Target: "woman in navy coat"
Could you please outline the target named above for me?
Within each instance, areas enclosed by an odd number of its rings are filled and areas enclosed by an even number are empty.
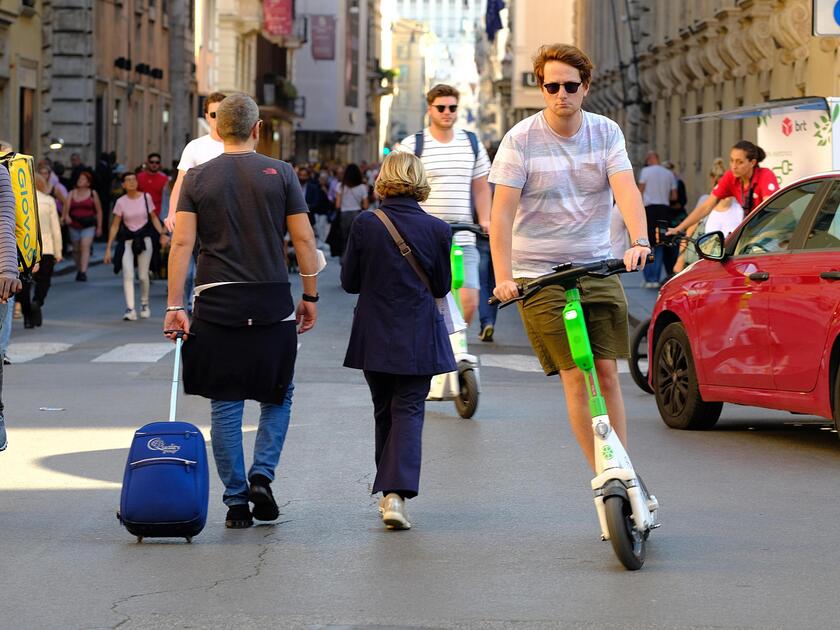
[[[409,153],[393,152],[384,161],[374,188],[382,200],[381,208],[406,242],[428,278],[430,291],[400,251],[383,222],[372,212],[363,212],[353,222],[342,262],[341,283],[346,292],[359,294],[344,366],[363,370],[370,388],[374,406],[376,476],[372,492],[384,494],[379,506],[383,521],[391,529],[407,529],[411,527],[406,515],[404,501],[418,494],[421,460],[421,441],[425,404],[432,375],[454,371],[456,365],[443,318],[434,300],[443,297],[451,290],[451,269],[450,264],[451,230],[446,223],[425,213],[417,203],[427,198],[430,190],[421,160]]]

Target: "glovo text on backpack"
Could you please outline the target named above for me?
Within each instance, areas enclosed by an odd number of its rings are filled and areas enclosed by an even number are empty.
[[[42,246],[38,212],[37,197],[34,176],[34,160],[32,156],[11,152],[0,157],[0,164],[9,170],[15,200],[16,216],[15,231],[18,259],[18,270],[22,278],[30,276],[36,265],[40,262],[42,253]]]

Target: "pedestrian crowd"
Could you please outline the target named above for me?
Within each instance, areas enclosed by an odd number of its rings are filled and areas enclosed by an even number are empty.
[[[418,495],[424,407],[432,376],[457,370],[440,303],[453,289],[452,251],[459,251],[464,276],[456,295],[468,325],[478,313],[480,341],[492,342],[497,315],[487,299],[514,300],[523,282],[550,272],[557,263],[622,258],[628,270],[642,268],[648,288],[689,262],[676,249],[660,244],[660,236],[691,229],[727,231],[779,185],[769,170],[759,167],[764,151],[745,140],[731,148],[729,171],[717,159],[709,172],[710,193],[687,213],[685,186],[674,167],[651,150],[637,183],[620,128],[614,121],[581,108],[591,86],[593,65],[585,53],[572,45],[554,44],[538,49],[533,68],[546,108],[510,128],[492,156],[471,132],[456,127],[460,95],[451,85],[436,85],[426,94],[429,126],[401,140],[382,163],[285,162],[256,152],[262,127],[257,104],[248,95],[212,93],[203,106],[210,133],[188,143],[174,171],[164,172],[159,154],[151,153],[142,167],[127,171],[105,153],[92,170],[74,154],[69,170],[44,158],[38,163],[37,180],[44,250],[40,271],[21,287],[7,230],[0,230],[0,336],[11,327],[4,321],[13,295],[20,292],[26,327],[40,326],[52,268],[71,250],[78,282],[86,282],[92,240],[107,234],[105,262],[122,274],[127,321],[150,317],[149,274],[166,273],[169,288],[162,332],[168,339],[184,338],[184,391],[210,399],[212,450],[224,489],[227,528],[245,528],[257,520],[275,520],[279,514],[272,488],[289,425],[296,378],[297,335],[313,330],[318,320],[318,276],[325,264],[323,251],[340,259],[342,289],[358,296],[343,365],[363,372],[373,404],[375,482],[381,520],[390,529],[411,528],[404,502]],[[590,411],[583,372],[575,366],[563,324],[564,290],[556,285],[517,305],[528,336],[546,376],[559,375],[573,432],[587,461],[594,468]],[[626,445],[627,427],[616,361],[629,356],[627,301],[617,277],[581,279],[580,284],[595,365],[613,427]],[[252,465],[246,469],[241,433],[245,399],[261,403]],[[6,170],[0,169],[0,229],[15,214]],[[295,302],[289,274],[298,274],[303,295]],[[0,401],[0,451],[7,439]],[[489,239],[458,227],[477,224]],[[135,297],[135,280],[140,282],[139,309]]]

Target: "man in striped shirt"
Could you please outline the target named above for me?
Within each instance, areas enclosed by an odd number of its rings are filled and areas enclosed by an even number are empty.
[[[405,138],[396,149],[416,153],[423,162],[431,189],[428,199],[420,204],[424,211],[449,223],[474,223],[473,205],[480,225],[486,233],[489,229],[491,194],[487,178],[490,168],[490,162],[485,148],[465,131],[455,128],[459,98],[459,91],[450,85],[438,84],[427,93],[429,126],[420,133]],[[454,242],[463,250],[464,282],[459,295],[465,321],[470,324],[478,306],[479,294],[479,254],[474,233],[462,232],[454,234]],[[422,138],[418,144],[418,135]]]

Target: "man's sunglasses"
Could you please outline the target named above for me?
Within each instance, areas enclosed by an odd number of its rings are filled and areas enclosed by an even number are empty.
[[[562,86],[568,95],[576,93],[582,84],[581,82],[574,82],[568,81],[570,82],[557,83],[559,82],[546,83],[542,84],[544,88],[549,94],[553,95],[557,94]]]
[[[448,105],[450,106],[442,105],[434,105],[435,109],[436,108],[439,113],[444,113],[448,106],[448,108],[450,113],[454,113],[457,111],[458,105]]]
[[[156,164],[161,164],[160,160],[149,160],[149,164],[151,165]]]
[[[217,112],[213,111],[215,112],[209,112],[209,114],[207,115],[211,116],[209,117],[215,119],[217,114]]]

